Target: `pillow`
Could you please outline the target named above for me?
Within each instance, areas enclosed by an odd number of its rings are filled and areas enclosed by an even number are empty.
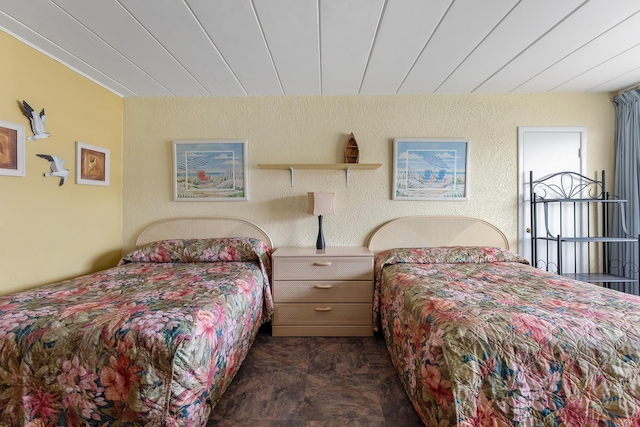
[[[258,239],[252,238],[235,237],[229,238],[189,239],[180,239],[156,241],[142,246],[123,258],[119,265],[134,262],[177,263],[233,261],[252,261],[270,257],[270,249],[267,245]]]
[[[441,263],[479,263],[502,262],[516,262],[526,264],[530,264],[527,260],[513,253],[506,249],[494,247],[482,246],[453,246],[447,247],[409,248],[392,249],[380,252],[376,256],[376,265],[399,263],[420,263],[424,264]]]

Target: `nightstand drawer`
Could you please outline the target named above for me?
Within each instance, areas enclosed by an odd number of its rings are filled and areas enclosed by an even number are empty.
[[[368,281],[274,281],[273,291],[274,302],[278,303],[283,302],[360,302],[371,303],[373,299],[372,285],[370,280]]]
[[[307,304],[275,304],[275,308],[273,324],[278,326],[297,325],[313,325],[372,326],[372,304],[363,304],[309,303]]]
[[[329,280],[333,279],[348,280],[373,280],[373,257],[293,257],[280,259],[273,265],[273,280]]]

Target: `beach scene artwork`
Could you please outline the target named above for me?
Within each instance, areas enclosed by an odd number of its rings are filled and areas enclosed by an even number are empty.
[[[393,200],[468,200],[468,140],[399,139],[394,139],[394,171]]]
[[[246,185],[247,165],[246,155],[247,149],[247,141],[175,141],[173,145],[174,157],[174,201],[238,201],[247,200],[247,189]]]

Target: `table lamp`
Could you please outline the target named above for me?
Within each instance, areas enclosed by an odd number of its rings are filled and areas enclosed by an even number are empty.
[[[316,245],[317,250],[325,250],[325,242],[322,227],[322,219],[323,215],[334,215],[334,193],[314,192],[308,192],[308,214],[318,215],[319,225],[319,230]]]

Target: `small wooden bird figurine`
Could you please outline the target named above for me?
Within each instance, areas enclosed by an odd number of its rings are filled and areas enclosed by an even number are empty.
[[[34,134],[33,136],[26,138],[31,141],[46,138],[51,135],[45,131],[45,120],[46,122],[44,107],[38,115],[31,106],[27,102],[23,100],[23,106],[25,115],[30,119],[31,125],[32,130]]]
[[[37,156],[47,160],[50,162],[51,172],[49,173],[45,173],[44,176],[49,177],[59,177],[60,181],[59,186],[62,186],[66,181],[69,174],[69,170],[64,169],[65,160],[56,156],[54,156],[43,154],[36,154]]]

